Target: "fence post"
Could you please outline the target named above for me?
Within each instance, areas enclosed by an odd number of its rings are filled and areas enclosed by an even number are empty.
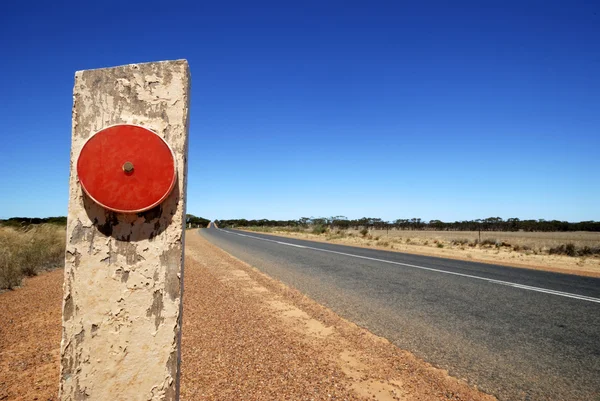
[[[61,348],[60,400],[175,400],[179,398],[180,337],[181,332],[185,212],[190,79],[187,61],[178,60],[129,65],[93,70],[78,71],[75,76],[72,130],[71,165],[63,307],[63,330]],[[157,205],[143,211],[120,210],[98,200],[84,182],[80,155],[84,146],[95,133],[112,126],[123,124],[139,127],[159,142],[164,141],[171,150],[170,159],[175,171],[171,187]],[[109,171],[107,158],[119,156],[124,149],[99,143],[91,153],[88,173],[102,175]],[[110,176],[96,186],[109,192],[111,203],[131,199],[137,182],[121,186]],[[123,170],[114,171],[123,180],[123,174],[142,177],[146,167],[132,158],[123,162]],[[116,138],[122,142],[124,133]],[[155,170],[163,167],[152,165]]]

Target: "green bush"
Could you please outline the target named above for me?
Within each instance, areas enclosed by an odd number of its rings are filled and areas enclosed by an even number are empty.
[[[323,225],[315,225],[312,230],[312,233],[315,234],[319,235],[323,234],[327,231],[327,227]]]

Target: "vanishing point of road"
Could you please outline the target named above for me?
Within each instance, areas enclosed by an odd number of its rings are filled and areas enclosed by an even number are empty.
[[[200,230],[200,234],[229,253],[288,285],[295,288],[344,317],[391,341],[436,366],[503,400],[600,400],[600,279],[501,266],[321,243],[240,231],[217,229],[212,225],[207,229]]]

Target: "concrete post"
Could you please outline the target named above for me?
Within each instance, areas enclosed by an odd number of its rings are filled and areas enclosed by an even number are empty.
[[[189,106],[189,67],[185,60],[129,65],[104,69],[80,71],[75,74],[70,185],[63,309],[63,332],[61,346],[60,400],[175,400],[179,398],[180,341],[182,306],[183,259]],[[76,162],[83,144],[96,131],[115,124],[134,124],[144,126],[161,136],[173,150],[177,172],[177,179],[174,189],[162,204],[146,212],[134,214],[115,213],[104,209],[83,193],[77,177]]]

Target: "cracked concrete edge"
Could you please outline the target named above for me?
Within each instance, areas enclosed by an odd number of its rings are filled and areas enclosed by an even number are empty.
[[[104,69],[78,71],[75,75],[69,201],[63,307],[63,330],[61,348],[60,400],[176,400],[179,396],[179,381],[183,278],[185,206],[189,117],[190,77],[187,61],[179,60],[152,63],[136,64]],[[105,127],[121,123],[137,124],[149,128],[166,140],[173,150],[178,174],[174,190],[160,206],[143,213],[128,215],[111,212],[100,207],[84,194],[78,182],[75,165],[82,146],[93,133]]]

